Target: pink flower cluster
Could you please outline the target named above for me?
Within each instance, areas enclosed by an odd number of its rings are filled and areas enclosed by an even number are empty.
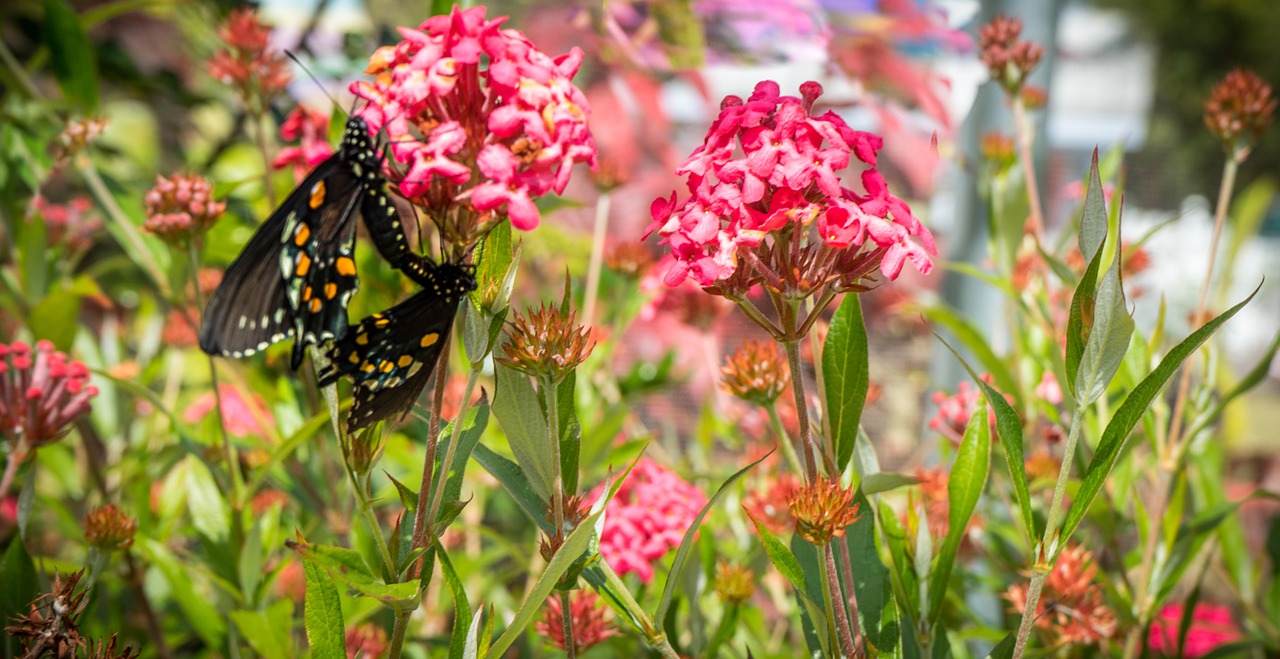
[[[224,47],[215,52],[209,63],[210,74],[225,84],[234,85],[245,100],[254,93],[269,96],[284,89],[292,78],[287,61],[281,54],[268,51],[271,29],[263,24],[254,10],[248,7],[234,10],[218,31],[219,38],[224,42]]]
[[[957,386],[955,395],[949,395],[942,391],[935,391],[931,399],[938,408],[937,414],[929,421],[928,426],[957,441],[961,438],[970,418],[976,409],[980,393],[979,389],[966,381],[962,381]],[[984,374],[984,379],[989,379],[989,375]]]
[[[596,149],[585,119],[589,110],[584,94],[571,83],[584,57],[578,47],[555,59],[540,51],[520,31],[499,29],[506,17],[486,21],[483,6],[429,18],[416,29],[400,28],[402,42],[377,49],[366,72],[376,76],[374,82],[354,82],[350,91],[369,102],[359,113],[373,130],[385,130],[395,162],[407,165],[405,173],[388,172],[404,195],[419,203],[444,203],[467,198],[478,213],[505,212],[517,229],[534,229],[541,219],[532,199],[565,189],[573,163],[584,162],[596,167]]]
[[[936,250],[931,233],[913,216],[907,204],[892,194],[875,165],[883,140],[874,134],[853,130],[832,111],[814,117],[810,110],[823,89],[814,81],[801,85],[801,98],[780,95],[776,82],[762,81],[747,100],[727,96],[703,143],[676,171],[685,177],[690,196],[678,203],[677,193],[655,200],[650,208],[653,220],[645,236],[656,231],[681,266],[670,270],[665,283],[675,286],[690,276],[705,288],[727,280],[740,266],[740,252],[763,246],[768,239],[799,233],[804,236],[812,224],[824,245],[835,250],[866,249],[878,253],[881,273],[894,280],[908,259],[921,273],[929,273]],[[868,167],[860,174],[864,195],[844,187],[838,174],[855,158]]]
[[[283,147],[272,162],[272,168],[279,169],[293,166],[296,181],[301,181],[308,171],[331,156],[333,151],[328,139],[329,118],[327,114],[299,105],[286,118],[280,128],[280,138],[285,141],[299,141],[299,145]]]
[[[262,424],[274,425],[275,421],[271,412],[263,400],[255,395],[250,399],[246,399],[237,388],[227,384],[219,386],[222,408],[222,418],[228,432],[232,435],[246,437],[264,437],[268,434]],[[189,424],[198,423],[214,410],[218,401],[214,393],[210,391],[200,395],[184,412],[183,421]]]
[[[1240,639],[1241,633],[1229,607],[1198,602],[1192,612],[1192,620],[1184,646],[1179,654],[1178,642],[1181,622],[1184,615],[1184,605],[1180,603],[1164,606],[1160,612],[1157,620],[1152,622],[1149,632],[1148,645],[1151,650],[1166,655],[1176,655],[1188,657],[1198,657],[1206,655],[1218,647]]]
[[[90,212],[93,206],[91,201],[85,197],[77,197],[64,204],[51,203],[38,194],[32,201],[32,210],[44,220],[48,245],[64,244],[71,251],[83,251],[91,247],[94,239],[102,227],[102,219]]]
[[[604,527],[600,542],[600,553],[618,574],[635,573],[642,582],[649,583],[654,575],[653,563],[679,545],[684,535],[708,500],[700,489],[682,480],[678,475],[647,458],[642,458],[606,506]],[[604,491],[601,484],[588,499],[595,500]]]
[[[143,228],[169,242],[179,242],[204,233],[218,218],[225,209],[226,203],[213,200],[213,186],[209,181],[197,175],[176,174],[169,178],[157,175],[156,184],[144,197],[144,209],[147,215]]]
[[[89,412],[91,408],[90,399],[97,395],[98,388],[88,384],[89,372],[84,363],[70,360],[64,352],[56,351],[50,341],[39,341],[34,350],[25,342],[17,341],[10,344],[0,344],[0,434],[23,441],[29,447],[37,447],[57,439],[76,418]]]

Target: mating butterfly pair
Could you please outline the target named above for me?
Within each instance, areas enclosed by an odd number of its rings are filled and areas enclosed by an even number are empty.
[[[320,386],[329,386],[344,374],[354,379],[354,403],[346,426],[350,432],[409,411],[433,372],[462,296],[476,287],[473,266],[445,262],[438,264],[410,250],[396,209],[383,189],[382,163],[364,120],[354,115],[347,120],[340,149],[313,170],[256,232],[228,269],[205,309],[198,341],[205,353],[239,358],[253,354],[285,338],[294,337],[291,368],[299,367],[307,345],[325,343],[330,365],[320,372]],[[355,216],[360,213],[377,249],[382,257],[424,289],[389,310],[366,317],[352,331],[347,315],[348,303],[359,287],[354,258]]]

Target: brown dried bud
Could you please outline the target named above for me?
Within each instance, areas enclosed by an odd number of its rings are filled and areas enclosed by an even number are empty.
[[[113,504],[108,503],[92,510],[85,518],[84,527],[85,538],[88,543],[103,552],[108,552],[125,549],[131,546],[137,529],[137,521],[129,517]]]
[[[526,315],[517,314],[507,330],[508,341],[502,346],[506,357],[496,359],[501,363],[532,376],[540,378],[548,378],[555,383],[559,383],[589,356],[594,346],[588,329],[576,323],[576,312],[571,310],[563,315],[557,307],[544,305]]]
[[[727,393],[762,407],[770,406],[785,390],[789,382],[789,375],[785,356],[775,342],[748,340],[727,358],[721,370],[723,376],[722,387]]]
[[[1212,91],[1205,103],[1204,121],[1212,134],[1222,140],[1226,152],[1242,160],[1247,151],[1271,123],[1277,102],[1268,83],[1250,70],[1236,69],[1228,73]]]
[[[832,539],[845,535],[845,529],[859,518],[859,506],[853,502],[854,492],[852,488],[842,488],[838,479],[828,479],[820,478],[797,489],[788,500],[789,509],[796,521],[796,532],[815,546],[826,546]]]
[[[741,566],[734,566],[722,561],[717,566],[714,584],[714,590],[721,599],[730,604],[742,604],[751,598],[755,591],[754,574],[749,568]]]
[[[656,260],[650,248],[642,242],[631,240],[625,240],[617,243],[607,249],[604,256],[605,263],[611,270],[630,277],[638,277],[652,266]]]
[[[84,574],[82,570],[71,574],[65,580],[56,572],[52,586],[52,592],[41,595],[30,603],[28,614],[14,618],[14,624],[4,628],[8,635],[19,638],[26,657],[75,657],[77,649],[86,648],[85,639],[79,634],[77,619],[87,604],[87,591],[76,592],[76,586]]]

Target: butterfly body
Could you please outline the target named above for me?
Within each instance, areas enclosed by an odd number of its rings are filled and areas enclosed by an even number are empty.
[[[422,271],[423,289],[390,309],[365,318],[344,337],[331,344],[326,352],[331,364],[319,373],[319,386],[328,386],[344,375],[353,379],[354,403],[347,421],[348,431],[355,431],[387,418],[398,417],[412,408],[437,365],[462,297],[476,288],[472,266],[449,263],[435,264],[423,258],[426,269]]]
[[[355,115],[348,119],[339,151],[317,166],[255,233],[228,269],[205,309],[198,344],[206,353],[238,358],[254,354],[285,338],[294,337],[291,365],[295,370],[302,360],[306,346],[342,338],[348,332],[347,306],[359,286],[353,255],[357,212],[363,215],[381,253],[398,245],[406,256],[399,257],[406,263],[423,258],[408,250],[398,218],[384,209],[395,209],[385,194],[380,155],[363,119]]]

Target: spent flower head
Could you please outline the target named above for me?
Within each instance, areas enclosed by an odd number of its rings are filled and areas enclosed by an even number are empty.
[[[788,473],[778,473],[775,477],[771,478],[765,486],[751,491],[743,498],[743,511],[754,521],[764,526],[775,535],[782,535],[794,531],[795,521],[790,512],[789,502],[802,484],[798,477]]]
[[[570,600],[570,615],[575,655],[585,652],[613,636],[618,634],[610,623],[605,607],[599,606],[599,596],[592,590],[577,590],[572,593]],[[563,651],[566,650],[564,639],[563,614],[561,599],[557,594],[547,599],[543,612],[543,616],[535,625],[535,630],[549,644]]]
[[[171,178],[157,175],[156,184],[144,197],[144,210],[147,216],[143,226],[145,230],[172,244],[185,245],[188,241],[201,236],[213,225],[225,209],[226,203],[213,199],[213,186],[208,180],[197,175],[174,174]]]
[[[77,418],[88,413],[91,408],[90,399],[98,394],[98,388],[89,384],[89,372],[84,363],[69,359],[65,353],[55,350],[51,342],[42,339],[33,349],[23,341],[0,345],[0,433],[12,441],[19,441],[29,448],[37,448],[60,438]]]
[[[1047,577],[1037,606],[1035,627],[1057,647],[1076,647],[1097,644],[1113,636],[1117,626],[1116,616],[1106,604],[1102,587],[1096,582],[1098,568],[1090,551],[1079,545],[1069,545],[1060,555],[1053,569]],[[1016,583],[1005,592],[1004,597],[1010,604],[1010,610],[1020,612],[1025,611],[1028,583]],[[1046,615],[1046,607],[1053,608]]]
[[[61,164],[85,150],[105,132],[108,122],[107,118],[83,118],[69,121],[63,131],[58,134],[52,148],[54,160]]]
[[[112,633],[109,637],[102,639],[97,639],[90,644],[85,659],[136,659],[142,654],[137,646],[130,644],[120,649],[117,645],[118,641],[116,633]]]
[[[87,590],[77,591],[77,585],[85,573],[82,569],[65,577],[55,572],[51,592],[39,596],[29,604],[29,611],[24,615],[15,617],[5,631],[10,636],[18,638],[26,657],[76,657],[78,649],[85,649],[86,643],[78,629],[78,619],[87,604]]]
[[[1039,44],[1019,39],[1023,27],[1020,20],[999,14],[988,24],[979,28],[979,47],[981,60],[987,66],[991,79],[999,83],[1011,95],[1018,94],[1025,81],[1041,60],[1044,53],[1043,49]]]
[[[714,583],[714,590],[721,599],[727,603],[740,605],[750,599],[755,591],[755,575],[748,567],[736,565],[721,561],[717,566]]]
[[[137,528],[137,520],[129,517],[114,504],[108,503],[94,509],[87,514],[84,524],[85,539],[90,545],[104,552],[126,549],[132,545]]]
[[[676,192],[654,201],[650,209],[653,220],[645,234],[658,233],[661,243],[669,246],[675,262],[664,278],[668,286],[678,286],[689,277],[705,289],[740,300],[757,284],[788,299],[802,298],[829,284],[833,293],[854,288],[860,280],[871,278],[877,268],[887,279],[895,279],[908,259],[922,273],[929,273],[936,250],[931,233],[913,216],[908,205],[893,194],[876,166],[881,137],[852,129],[834,111],[814,115],[812,106],[823,90],[816,82],[802,84],[800,97],[782,95],[776,82],[762,81],[747,100],[727,96],[704,141],[676,171],[684,177],[689,196],[681,200]],[[862,164],[860,193],[845,186],[838,174],[856,160]]]
[[[835,538],[844,536],[846,528],[859,518],[859,505],[853,501],[855,492],[852,488],[842,488],[838,478],[819,478],[798,488],[788,498],[788,505],[796,525],[796,533],[816,546],[823,547]]]
[[[1228,155],[1241,161],[1247,156],[1249,150],[1272,121],[1277,104],[1271,85],[1251,70],[1243,69],[1233,69],[1213,89],[1205,102],[1204,120],[1211,133],[1221,141]]]
[[[585,121],[589,110],[585,96],[571,81],[582,62],[583,52],[575,47],[567,54],[554,58],[542,52],[520,31],[500,28],[507,18],[485,19],[486,8],[454,9],[451,14],[431,17],[415,28],[399,28],[402,41],[374,52],[366,72],[374,76],[373,82],[354,82],[350,91],[369,102],[359,112],[373,131],[384,131],[391,145],[388,175],[402,194],[433,216],[447,243],[470,245],[493,219],[508,217],[516,229],[529,230],[537,227],[541,216],[533,201],[547,194],[564,192],[574,163],[596,164],[596,148]]]
[[[726,359],[725,363],[721,368],[723,389],[730,394],[749,402],[764,407],[771,405],[786,389],[790,381],[786,357],[775,341],[769,340],[748,340]]]
[[[280,53],[268,50],[271,28],[261,22],[255,10],[247,7],[234,10],[218,31],[219,38],[224,42],[223,47],[215,52],[209,63],[210,74],[225,84],[232,85],[239,96],[250,107],[264,107],[269,98],[285,89],[291,78],[288,62]]]
[[[38,195],[31,200],[30,217],[34,220],[36,216],[44,222],[48,246],[65,245],[68,250],[74,252],[85,252],[92,246],[94,240],[101,231],[103,224],[101,218],[96,214],[91,212],[93,205],[87,197],[76,197],[64,204],[51,203],[42,196]]]
[[[272,167],[276,169],[293,168],[295,180],[300,182],[306,173],[332,155],[333,151],[328,139],[329,115],[299,104],[289,114],[280,127],[280,138],[285,141],[298,141],[299,145],[283,147],[272,162]]]
[[[590,355],[595,344],[590,338],[590,329],[576,323],[576,312],[571,309],[566,312],[555,306],[545,304],[525,314],[516,313],[513,321],[506,331],[508,340],[503,344],[504,357],[498,357],[497,361],[529,375],[539,378],[549,378],[557,384],[561,381]]]

